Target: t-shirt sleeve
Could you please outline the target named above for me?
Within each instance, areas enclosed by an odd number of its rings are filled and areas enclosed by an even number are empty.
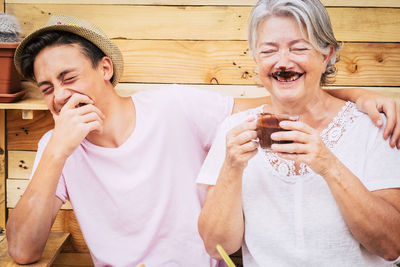
[[[400,188],[400,173],[399,169],[400,163],[400,151],[396,148],[391,148],[389,145],[389,140],[383,140],[383,132],[384,126],[381,130],[376,128],[370,131],[374,133],[370,137],[370,141],[368,145],[367,156],[364,173],[364,185],[371,191],[392,188]]]
[[[199,174],[197,178],[196,182],[200,188],[205,190],[210,185],[215,185],[219,176],[221,169],[225,159],[226,149],[226,135],[231,129],[244,122],[250,118],[254,118],[258,113],[262,111],[262,106],[257,108],[234,114],[226,118],[220,125],[217,130],[215,138],[204,162],[202,166]]]
[[[52,130],[43,135],[38,144],[38,148],[34,162],[31,175],[30,180],[32,179],[35,172],[43,154],[43,152],[47,145],[50,139],[52,132]],[[62,174],[59,180],[56,192],[56,196],[64,203],[68,200],[68,196],[63,175]]]
[[[208,150],[211,145],[218,127],[226,117],[228,117],[232,112],[234,100],[232,96],[224,96],[218,93],[206,90],[194,88],[189,86],[176,85],[175,88],[179,88],[177,95],[184,113],[187,117],[191,124],[204,149]]]
[[[219,126],[214,140],[200,171],[200,172],[196,181],[200,188],[205,189],[210,185],[215,185],[219,176],[221,169],[225,159],[226,149],[226,136],[228,131],[250,118],[255,116],[258,111],[256,109],[234,114],[226,118]]]
[[[200,172],[196,181],[200,188],[205,189],[210,185],[215,185],[217,181],[219,174],[225,159],[226,149],[226,135],[229,130],[228,127],[228,118],[219,126],[214,140],[205,160],[201,168]]]

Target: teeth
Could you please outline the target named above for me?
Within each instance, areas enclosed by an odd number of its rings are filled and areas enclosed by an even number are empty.
[[[293,76],[285,78],[286,77],[276,76],[275,77],[278,81],[285,82],[290,82],[298,79],[301,76],[298,74],[294,74]]]

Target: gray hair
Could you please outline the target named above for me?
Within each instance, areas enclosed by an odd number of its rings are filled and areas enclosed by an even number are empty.
[[[323,4],[318,0],[259,0],[253,9],[250,16],[249,33],[248,38],[250,50],[253,57],[255,56],[256,43],[258,38],[257,33],[260,22],[271,16],[286,16],[293,17],[297,22],[301,30],[303,31],[303,25],[306,28],[310,43],[319,51],[325,55],[329,53],[330,45],[334,47],[334,52],[328,63],[326,70],[321,77],[321,86],[331,82],[331,78],[337,73],[334,64],[340,60],[336,53],[341,49],[342,45],[338,42],[334,36],[329,16]],[[284,29],[276,29],[280,31]]]

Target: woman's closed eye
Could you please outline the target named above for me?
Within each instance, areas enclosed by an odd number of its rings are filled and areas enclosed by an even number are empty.
[[[264,49],[266,50],[262,50],[261,49],[260,54],[269,54],[277,52],[277,50],[273,49]]]
[[[296,48],[291,48],[290,50],[291,52],[300,54],[308,52],[310,50],[306,47],[294,47]]]
[[[305,51],[310,50],[308,48],[304,47],[297,47],[290,49],[293,51]]]

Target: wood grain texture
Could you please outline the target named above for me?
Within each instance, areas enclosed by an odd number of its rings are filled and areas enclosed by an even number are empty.
[[[4,12],[5,10],[5,1],[4,0],[0,0],[0,12]]]
[[[337,6],[358,7],[400,7],[400,2],[397,0],[321,0],[322,3],[326,6],[333,6],[331,7]]]
[[[248,53],[247,41],[180,41],[158,40],[117,40],[116,44],[120,47],[125,59],[125,68],[122,82],[149,83],[181,83],[204,84],[253,84],[257,83],[255,72],[255,63]],[[345,43],[343,49],[340,53],[341,59],[337,65],[339,71],[336,78],[336,85],[341,86],[351,85],[356,86],[400,86],[400,43]],[[33,100],[7,104],[0,104],[0,108],[19,108],[42,109],[46,107],[40,96],[30,90]],[[31,88],[32,84],[26,83],[26,87]]]
[[[6,166],[6,117],[5,113],[6,114],[4,110],[0,110],[0,227],[4,228],[5,230],[6,220]]]
[[[252,58],[248,54],[247,42],[243,41],[169,41],[163,40],[159,41],[149,40],[120,40],[116,42],[122,51],[125,61],[125,68],[122,82],[169,83],[228,84],[254,84],[254,63]]]
[[[257,84],[256,66],[249,54],[247,41],[172,41],[164,40],[160,41],[148,40],[119,40],[115,43],[120,47],[125,59],[125,68],[122,82],[163,83],[224,84]],[[335,85],[342,86],[350,85],[357,86],[400,86],[400,43],[345,43],[340,55],[341,59],[337,64],[338,72]]]
[[[86,19],[100,26],[110,38],[119,39],[158,39],[211,40],[246,40],[248,19],[252,7],[244,6],[146,6],[124,5],[77,5],[55,4],[6,4],[6,11],[13,14],[19,19],[22,26],[24,35],[44,24],[51,15],[61,13],[68,14]],[[400,9],[394,8],[367,8],[333,7],[327,9],[331,17],[333,28],[337,39],[343,41],[370,42],[400,42]]]
[[[69,233],[55,232],[50,233],[50,234],[40,261],[32,264],[22,266],[40,267],[49,267],[55,259],[60,252],[63,246],[66,242],[70,235]],[[7,239],[3,239],[0,243],[0,266],[5,267],[14,267],[21,266],[15,263],[8,253],[8,248]]]
[[[170,6],[147,6],[113,5],[60,5],[56,4],[52,5],[44,4],[6,4],[7,11],[16,15],[22,25],[24,34],[27,34],[40,25],[44,25],[48,18],[53,14],[63,13],[72,15],[86,19],[100,26],[111,38],[136,39],[218,39],[245,38],[247,19],[251,7],[232,7],[202,6],[198,7],[186,6],[182,7]]]
[[[16,102],[8,103],[0,103],[0,109],[14,109],[33,110],[45,110],[48,108],[42,99],[32,99],[24,98],[21,100]],[[24,114],[21,114],[21,118],[23,115]]]
[[[72,267],[76,266],[83,267],[90,267],[94,266],[90,253],[73,253],[61,252],[57,257],[54,262],[53,261],[52,267]]]
[[[218,5],[241,6],[251,6],[255,4],[258,0],[96,0],[95,2],[90,0],[6,0],[6,3],[26,3],[59,4],[94,4],[92,3],[101,4],[136,5],[155,5],[153,6],[162,5],[197,5],[201,6],[206,5]],[[400,4],[398,0],[320,0],[326,6],[340,6],[363,7],[400,7]]]
[[[14,151],[8,150],[7,157],[8,174],[8,178],[13,179],[29,179],[30,176],[32,171],[33,166],[36,153],[35,151]]]
[[[34,151],[37,150],[37,144],[43,134],[54,127],[54,122],[51,113],[48,111],[34,111],[34,116],[32,120],[22,120],[22,115],[21,110],[7,110],[7,145],[9,150],[30,150]]]
[[[347,44],[347,42],[340,53],[341,59],[337,65],[338,71],[337,80],[335,85],[358,85],[381,86],[400,86],[400,43],[368,43],[364,44],[358,43]]]
[[[17,203],[26,189],[29,183],[29,180],[23,179],[12,179],[8,178],[6,181],[7,189],[7,208],[14,208]],[[72,206],[71,206],[70,202],[67,201],[63,206],[62,204],[62,209],[71,210],[72,210]]]

